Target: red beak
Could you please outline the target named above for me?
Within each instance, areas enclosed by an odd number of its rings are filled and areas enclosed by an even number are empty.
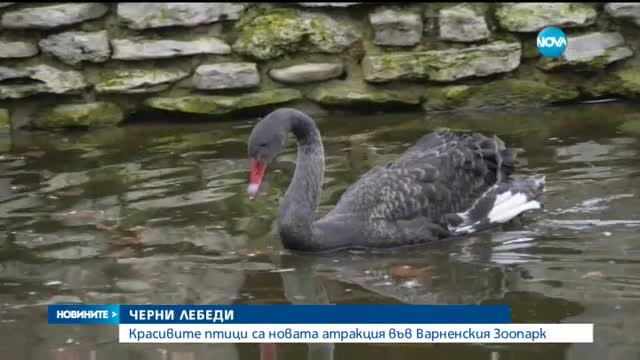
[[[258,191],[264,175],[266,168],[266,166],[264,162],[260,160],[252,159],[251,162],[251,168],[250,183],[248,187],[248,193],[251,198],[255,197]]]

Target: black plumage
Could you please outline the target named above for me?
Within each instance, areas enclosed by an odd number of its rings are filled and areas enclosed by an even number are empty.
[[[324,153],[320,135],[312,119],[302,112],[291,109],[279,109],[266,117],[255,127],[250,140],[250,154],[256,154],[256,144],[268,139],[281,139],[283,135],[272,132],[293,132],[298,140],[299,148],[296,170],[281,211],[280,232],[285,247],[293,250],[317,251],[348,247],[382,248],[436,242],[471,233],[507,222],[524,211],[540,207],[539,198],[544,188],[544,177],[514,176],[515,164],[513,152],[497,137],[487,137],[481,134],[459,135],[443,128],[423,137],[395,161],[371,169],[343,193],[335,208],[322,218],[313,223],[313,215],[317,206],[324,172]],[[271,159],[277,154],[270,152],[259,156]],[[276,153],[282,150],[276,146]]]

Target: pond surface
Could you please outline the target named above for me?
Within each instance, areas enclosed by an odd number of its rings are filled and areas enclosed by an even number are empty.
[[[498,133],[508,144],[523,149],[521,172],[547,174],[545,210],[529,214],[518,224],[442,246],[368,253],[352,252],[318,256],[293,255],[283,251],[275,231],[279,205],[294,169],[296,154],[293,146],[270,168],[260,197],[252,201],[247,198],[248,166],[246,142],[254,121],[201,124],[134,125],[85,133],[16,133],[11,141],[0,137],[0,356],[4,360],[61,359],[70,360],[120,359],[124,360],[283,359],[493,359],[640,359],[640,137],[618,131],[619,124],[640,116],[640,108],[619,102],[565,107],[456,113],[317,118],[325,142],[327,169],[321,212],[331,208],[342,192],[370,167],[394,158],[430,130],[443,125],[456,129]],[[269,349],[254,344],[150,345],[118,344],[116,327],[48,327],[45,305],[60,301],[100,303],[254,304],[307,303],[510,304],[515,322],[595,322],[595,344],[481,345],[284,345],[276,345],[276,356],[266,356]]]

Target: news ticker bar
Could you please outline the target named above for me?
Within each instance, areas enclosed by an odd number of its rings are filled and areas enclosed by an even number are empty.
[[[48,306],[49,325],[117,325],[119,329],[119,342],[124,343],[593,343],[593,324],[512,324],[510,307],[505,305],[112,305],[58,304]]]
[[[54,325],[106,325],[139,324],[277,324],[507,324],[511,323],[511,311],[508,305],[99,305],[77,304],[58,304],[48,306],[48,323]]]
[[[593,324],[458,324],[454,325],[438,324],[434,325],[398,324],[276,324],[269,325],[253,324],[178,324],[174,325],[156,324],[143,324],[135,325],[119,325],[119,343],[126,343],[484,343],[593,343]]]

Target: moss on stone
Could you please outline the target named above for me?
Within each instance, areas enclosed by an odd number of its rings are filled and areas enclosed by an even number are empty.
[[[623,46],[606,49],[603,54],[596,56],[591,59],[583,61],[567,61],[563,59],[540,58],[537,65],[541,70],[548,71],[563,70],[570,69],[576,71],[598,71],[603,70],[613,63],[624,59],[632,54],[631,50]]]
[[[99,77],[99,81],[95,86],[96,91],[100,93],[139,93],[160,91],[168,88],[171,83],[184,79],[189,75],[189,72],[178,69],[168,70],[139,68],[141,69],[129,69],[107,70],[100,73]]]
[[[559,4],[551,8],[546,7],[546,4],[541,5],[535,4],[506,4],[498,6],[495,15],[501,27],[509,31],[530,32],[540,31],[543,27],[555,25],[565,27],[573,27],[580,26],[576,21],[584,19],[583,26],[593,24],[598,16],[597,12],[591,4],[574,3],[570,3],[562,7],[565,4]]]
[[[431,88],[426,90],[425,95],[426,100],[423,105],[424,109],[428,111],[452,109],[463,104],[471,94],[472,90],[471,86],[465,85],[454,85],[450,86],[437,88]]]
[[[222,114],[227,112],[228,108],[222,104],[219,96],[206,96],[202,95],[202,96],[168,97],[156,97],[150,98],[145,101],[145,105],[152,108],[161,110],[179,112],[199,114]]]
[[[40,109],[34,116],[33,123],[37,128],[55,128],[78,127],[90,127],[111,126],[120,123],[124,118],[123,112],[116,104],[105,102],[92,102],[94,103],[76,104],[69,104],[59,105],[49,108]]]
[[[301,99],[302,95],[298,90],[292,89],[276,89],[274,90],[246,94],[239,96],[196,95],[173,98],[174,97],[158,97],[150,98],[145,101],[146,105],[152,108],[161,110],[197,114],[217,115],[228,114],[238,111],[251,109],[269,105],[281,104]]]
[[[636,117],[626,121],[621,125],[620,125],[618,129],[622,132],[626,134],[636,136],[640,136],[640,117]]]
[[[426,111],[441,110],[449,110],[457,108],[474,108],[521,105],[530,104],[546,104],[573,100],[579,96],[579,92],[572,88],[559,88],[535,81],[514,79],[505,79],[486,84],[472,86],[460,85],[430,89],[426,91],[423,107]]]
[[[416,95],[415,92],[384,89],[376,89],[368,87],[357,87],[346,85],[330,85],[316,88],[307,95],[308,98],[323,105],[334,106],[348,106],[371,105],[391,105],[395,104],[410,105],[419,105],[421,100],[420,96]]]
[[[275,90],[259,92],[259,93],[248,94],[236,98],[233,102],[233,106],[236,110],[247,109],[263,106],[276,104],[280,104],[302,99],[302,95],[300,91],[293,89],[275,89]]]
[[[631,97],[640,97],[640,63],[635,64],[631,64],[615,72],[614,71],[614,75],[619,81],[620,90],[622,94]]]
[[[522,59],[524,60],[537,59],[541,57],[540,53],[537,47],[536,38],[532,37],[525,37],[521,40],[522,52]]]
[[[297,17],[291,17],[277,13],[258,17],[246,25],[233,45],[233,50],[241,54],[248,55],[261,60],[266,60],[276,58],[290,51],[295,51],[299,44],[307,33],[307,28],[301,18]]]
[[[603,76],[591,77],[582,81],[578,84],[578,88],[583,96],[589,98],[599,98],[610,95],[619,93],[621,88],[619,82],[610,76]]]
[[[394,80],[415,80],[427,78],[429,73],[434,68],[430,65],[435,59],[431,56],[431,52],[409,52],[403,53],[397,52],[375,56],[369,56],[364,59],[362,63],[362,68],[366,81],[377,82],[384,82]]]
[[[6,109],[0,108],[0,129],[6,128],[10,128],[11,127],[11,123],[9,111]]]
[[[309,33],[308,35],[308,39],[311,51],[317,50],[321,52],[333,54],[342,52],[344,49],[339,42],[336,35],[335,29],[323,22],[317,19],[311,19],[308,24]]]
[[[475,76],[487,76],[492,74],[513,71],[520,65],[521,47],[519,42],[511,42],[497,41],[493,43],[459,49],[433,50],[410,52],[397,52],[373,56],[366,56],[362,62],[362,69],[366,81],[379,83],[400,80],[423,80],[427,79],[441,82],[452,81]]]
[[[264,14],[257,16],[253,14],[251,20],[244,20],[238,36],[232,47],[233,51],[262,61],[274,59],[300,50],[304,51],[336,54],[345,50],[358,38],[355,34],[329,17],[324,17],[320,15],[307,14],[291,9],[270,9]]]

